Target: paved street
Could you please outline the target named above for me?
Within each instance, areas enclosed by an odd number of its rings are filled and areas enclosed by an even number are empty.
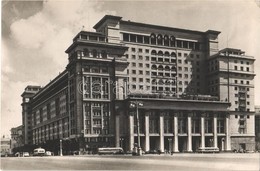
[[[1,158],[1,169],[4,170],[193,170],[224,170],[259,170],[260,155],[258,152],[254,154],[175,154],[171,156],[169,155],[160,156],[156,155],[136,156],[100,156],[96,155],[92,156],[67,156],[59,157],[61,156],[47,157],[19,157]]]

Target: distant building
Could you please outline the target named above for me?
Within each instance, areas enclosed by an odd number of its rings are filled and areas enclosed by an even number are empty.
[[[23,131],[23,136],[24,144],[32,144],[32,133],[31,128],[32,130],[32,125],[31,120],[32,120],[31,116],[30,99],[42,88],[39,86],[32,86],[28,85],[25,89],[25,90],[21,96],[22,96],[22,101],[23,99],[21,106],[22,104],[22,122],[24,130]]]
[[[3,155],[7,155],[11,153],[11,149],[10,138],[6,138],[4,135],[2,138],[1,136],[1,148],[0,146],[1,152],[1,157]]]
[[[227,48],[222,50],[218,50],[218,31],[210,30],[203,32],[148,24],[122,20],[122,17],[106,15],[94,26],[95,32],[80,31],[75,37],[72,43],[66,51],[68,55],[68,64],[65,70],[43,88],[38,87],[28,96],[28,86],[23,94],[23,122],[26,131],[25,142],[52,149],[58,151],[60,140],[62,140],[64,151],[79,150],[89,150],[99,147],[112,146],[123,147],[125,151],[132,151],[139,139],[140,145],[144,151],[152,151],[195,152],[198,148],[213,147],[218,148],[222,151],[230,151],[236,149],[254,150],[255,146],[254,114],[254,58],[239,49]]]
[[[260,106],[255,106],[255,136],[256,146],[256,150],[260,151]]]
[[[11,129],[11,150],[13,151],[14,148],[21,147],[24,145],[24,135],[23,133],[24,129],[23,125],[16,127]]]

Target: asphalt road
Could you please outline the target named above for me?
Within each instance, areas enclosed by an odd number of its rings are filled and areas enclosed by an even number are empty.
[[[260,153],[248,154],[231,154],[183,154],[165,155],[127,156],[100,156],[96,155],[92,156],[69,156],[35,157],[13,157],[1,158],[1,170],[179,170],[197,171],[208,170],[252,170],[260,170]]]

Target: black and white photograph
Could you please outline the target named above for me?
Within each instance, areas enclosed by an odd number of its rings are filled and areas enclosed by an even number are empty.
[[[214,171],[260,171],[260,0],[119,0],[1,0],[1,126],[0,130],[1,142],[0,170],[135,170]]]

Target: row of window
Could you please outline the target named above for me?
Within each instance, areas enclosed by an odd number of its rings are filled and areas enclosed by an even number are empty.
[[[244,80],[240,80],[240,84],[244,84]],[[234,80],[234,83],[237,84],[238,84],[238,80]],[[251,81],[246,81],[246,85],[247,83],[249,86],[250,82]]]
[[[108,72],[108,67],[106,66],[100,66],[94,65],[96,66],[85,65],[84,67],[83,65],[83,70],[84,72],[95,73],[103,73],[107,74]]]
[[[93,35],[80,34],[80,36],[79,34],[77,38],[76,36],[74,40],[77,39],[88,40],[92,41],[96,41],[105,42],[105,36],[101,36]]]
[[[166,46],[182,48],[196,50],[200,50],[200,44],[201,43],[197,42],[182,40],[176,40],[174,36],[170,36],[166,35],[162,36],[161,34],[155,35],[153,32],[150,36],[131,34],[127,33],[123,33],[123,41],[136,43],[149,44],[162,46]]]
[[[34,126],[45,121],[55,117],[56,116],[63,115],[67,114],[67,101],[66,96],[64,93],[66,92],[62,92],[62,94],[53,101],[45,105],[47,106],[41,108],[35,112],[32,113],[32,122],[33,126]]]
[[[149,119],[149,133],[159,133],[160,131],[160,125],[159,118],[156,116],[150,116]],[[174,128],[173,119],[172,117],[164,117],[164,133],[172,133],[174,132]],[[186,134],[187,132],[187,118],[179,117],[178,120],[178,133],[181,134]],[[201,133],[200,119],[198,118],[194,118],[196,119],[192,119],[191,123],[191,127],[192,133]],[[205,133],[213,133],[213,119],[211,118],[205,118],[204,124],[205,126]],[[225,133],[225,120],[222,118],[218,118],[217,121],[217,133]],[[140,133],[144,133],[144,129],[145,122],[143,117],[139,118],[140,126]],[[137,120],[138,119],[134,118],[134,132],[137,133],[136,124],[137,126]]]
[[[99,51],[95,49],[92,49],[91,51],[85,48],[86,49],[75,51],[72,53],[71,53],[69,57],[72,58],[70,57],[74,58],[78,57],[79,58],[84,57],[88,57],[99,58],[106,59],[108,56],[107,52],[104,50]]]
[[[244,67],[242,65],[240,68],[240,71],[244,71]],[[238,70],[238,66],[234,66],[234,70]],[[246,67],[246,71],[249,72],[250,71],[249,67]]]
[[[84,98],[102,99],[109,99],[109,89],[110,87],[109,78],[101,77],[90,77],[84,76],[83,79],[83,90]]]

